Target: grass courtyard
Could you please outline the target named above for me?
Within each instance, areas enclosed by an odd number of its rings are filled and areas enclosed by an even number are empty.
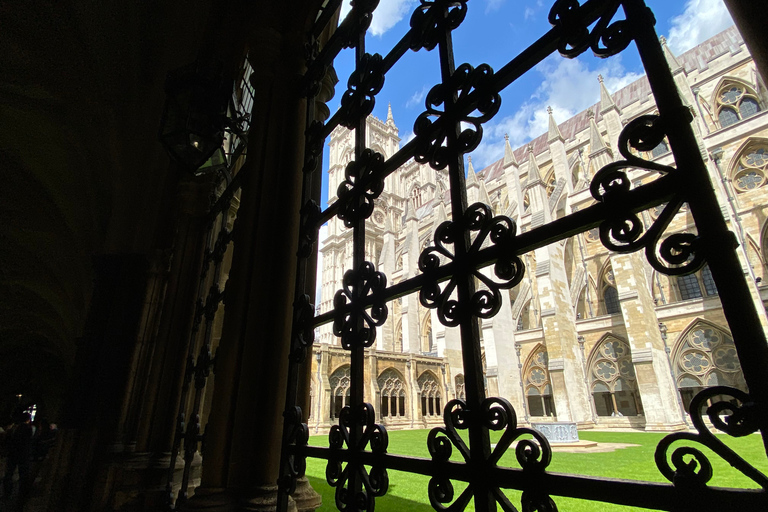
[[[597,453],[576,453],[554,452],[548,471],[555,472],[661,482],[667,482],[656,467],[653,457],[656,445],[665,434],[637,432],[605,432],[579,431],[580,439],[605,443],[618,443],[635,445],[609,452]],[[389,470],[389,489],[386,495],[376,499],[376,511],[410,511],[423,512],[432,511],[427,494],[428,477]],[[389,431],[389,453],[429,458],[426,442],[428,430]],[[743,438],[717,437],[763,473],[768,473],[768,465],[761,439],[758,435],[751,435]],[[709,450],[696,444],[712,461],[714,476],[708,485],[724,487],[756,488],[758,486]],[[334,511],[334,490],[325,481],[326,460],[308,458],[307,463],[307,475],[314,489],[323,496],[323,505],[319,511]],[[579,500],[553,496],[559,510],[571,512],[593,511],[622,512],[647,510],[638,508],[586,502]],[[519,468],[511,447],[501,459],[500,465]],[[328,436],[312,436],[308,444],[316,446],[328,446]],[[508,491],[507,495],[515,506],[520,507],[520,492]],[[463,488],[455,481],[456,497]],[[500,433],[492,433],[492,440],[500,438]],[[455,449],[452,459],[460,460]],[[471,502],[466,510],[474,510]],[[671,449],[680,445],[676,442]]]

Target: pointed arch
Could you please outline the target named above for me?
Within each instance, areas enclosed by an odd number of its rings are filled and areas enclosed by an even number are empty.
[[[607,259],[600,273],[599,286],[599,314],[608,315],[619,314],[621,311],[617,289],[610,259]]]
[[[719,81],[713,92],[711,105],[715,105],[715,116],[721,128],[732,125],[755,114],[764,109],[753,85],[741,79],[731,76],[724,76]]]
[[[589,355],[587,365],[591,392],[597,416],[635,416],[642,413],[642,408],[629,346],[626,341],[611,333],[607,333],[602,336]]]
[[[350,364],[344,364],[337,367],[331,374],[329,378],[329,383],[331,388],[330,399],[330,415],[331,419],[338,417],[342,409],[349,404],[350,398],[350,387],[351,383],[350,376]]]
[[[442,387],[438,378],[432,371],[426,370],[418,377],[417,382],[419,387],[421,398],[421,411],[423,417],[432,416],[438,416],[442,414],[441,404],[442,392]]]
[[[407,392],[406,380],[398,370],[392,367],[390,367],[381,372],[377,379],[377,383],[380,391],[380,414],[382,418],[389,417],[400,417],[407,416],[406,400]]]
[[[556,416],[555,404],[554,404],[552,388],[549,376],[548,365],[548,356],[545,345],[539,343],[534,348],[526,360],[523,373],[524,391],[528,407],[528,412],[530,416]]]
[[[422,352],[431,355],[437,356],[437,350],[432,329],[431,317],[430,310],[427,310],[423,316],[420,325],[421,346]]]
[[[728,330],[709,321],[697,317],[681,333],[673,346],[672,355],[673,368],[684,409],[688,412],[691,399],[700,391],[707,387],[717,385],[728,385],[746,391],[746,384],[744,380],[733,340]]]
[[[764,278],[764,274],[763,270],[765,266],[765,262],[763,258],[763,254],[757,242],[754,238],[751,233],[746,233],[746,251],[748,260],[757,277]]]
[[[768,139],[760,137],[754,137],[746,140],[735,153],[729,164],[727,174],[730,179],[737,194],[744,193],[765,186],[768,181]]]
[[[455,382],[455,394],[456,398],[462,400],[466,400],[466,389],[464,375],[462,374],[457,374],[454,380]]]

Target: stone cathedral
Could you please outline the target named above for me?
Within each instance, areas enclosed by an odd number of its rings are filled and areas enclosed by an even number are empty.
[[[582,428],[600,427],[666,430],[687,428],[689,400],[703,387],[720,384],[745,387],[714,283],[707,267],[692,275],[671,278],[653,271],[642,252],[616,255],[602,245],[597,228],[522,256],[527,269],[523,281],[505,295],[500,313],[481,324],[486,394],[509,399],[523,422],[574,421]],[[768,92],[739,33],[733,27],[676,57],[662,41],[668,64],[694,118],[695,130],[722,208],[739,243],[743,270],[753,288],[753,300],[765,304],[768,294],[765,278],[768,234]],[[601,76],[594,84],[598,103],[568,120],[555,119],[550,108],[548,131],[521,148],[512,148],[507,138],[503,158],[477,172],[469,156],[466,166],[469,203],[481,202],[515,221],[521,233],[591,204],[590,179],[598,169],[619,158],[619,135],[626,122],[656,110],[647,79],[642,78],[618,91],[609,91]],[[442,423],[442,409],[447,401],[463,397],[463,371],[458,331],[441,326],[435,311],[422,306],[416,293],[389,303],[390,317],[378,330],[375,348],[368,350],[366,400],[374,404],[380,421],[389,428],[424,428]],[[450,218],[446,172],[410,161],[388,177],[367,225],[366,256],[393,284],[418,273],[419,254],[434,241],[435,228]],[[318,329],[313,360],[309,422],[311,433],[326,431],[349,398],[349,361],[328,324]],[[322,268],[317,270],[321,288],[320,314],[330,310],[345,271],[351,267],[352,233],[334,216],[321,246]],[[329,202],[333,200],[353,153],[354,133],[340,127],[330,135]],[[389,158],[400,146],[399,133],[390,109],[386,121],[369,117],[367,145]],[[665,142],[637,156],[667,165],[674,160]],[[695,229],[684,207],[668,228],[669,233]],[[664,205],[641,214],[646,227],[659,215]],[[635,184],[651,178],[648,170],[629,173]]]

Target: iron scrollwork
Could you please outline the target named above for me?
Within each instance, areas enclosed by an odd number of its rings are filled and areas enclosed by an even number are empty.
[[[343,280],[343,289],[338,291],[334,298],[334,310],[336,314],[333,324],[333,333],[341,338],[342,347],[349,350],[353,347],[371,347],[376,339],[376,327],[383,325],[388,315],[388,308],[384,300],[378,296],[386,289],[386,276],[381,272],[376,271],[372,263],[364,261],[359,269],[346,271]],[[362,302],[369,296],[374,300],[369,313]]]
[[[655,461],[661,473],[677,487],[688,488],[698,488],[706,485],[713,475],[712,464],[701,450],[688,446],[679,447],[672,452],[668,461],[668,453],[672,444],[678,441],[691,441],[707,447],[736,469],[768,491],[768,477],[751,465],[716,437],[705,424],[703,418],[704,412],[715,428],[733,437],[741,437],[757,432],[759,428],[757,406],[748,394],[738,389],[726,386],[715,386],[702,391],[693,398],[690,405],[691,419],[697,433],[679,432],[668,435],[656,446]],[[729,396],[733,400],[724,401],[723,396]],[[718,400],[708,405],[712,399]]]
[[[339,186],[337,192],[340,207],[338,214],[339,218],[343,220],[346,227],[350,228],[356,225],[360,220],[368,218],[372,214],[374,207],[374,201],[382,192],[384,188],[384,180],[377,175],[384,162],[383,155],[369,148],[363,151],[358,160],[350,161],[345,170],[345,179]]]
[[[363,452],[369,444],[373,454],[381,455],[387,453],[388,435],[385,426],[374,423],[375,413],[372,404],[364,403],[354,407],[346,406],[340,411],[339,424],[331,427],[329,434],[329,439],[331,452],[326,469],[326,480],[331,486],[336,488],[335,495],[336,506],[340,510],[364,510],[373,512],[375,507],[375,497],[383,496],[387,491],[389,482],[387,468],[374,464],[368,472],[365,465],[353,458],[344,466],[339,456],[345,445],[348,451],[358,453]],[[353,446],[350,429],[362,428],[362,433]],[[352,479],[360,483],[358,490],[349,487]]]
[[[517,426],[517,418],[513,407],[506,399],[498,397],[489,397],[481,403],[479,413],[469,409],[463,400],[455,399],[447,403],[444,409],[444,419],[445,427],[436,427],[430,431],[427,441],[428,448],[433,461],[441,464],[449,461],[454,445],[466,462],[473,462],[469,448],[459,435],[458,431],[482,426],[493,431],[503,431],[502,436],[486,460],[475,466],[477,469],[491,469],[497,465],[503,455],[514,441],[518,441],[515,451],[516,459],[525,472],[539,473],[544,471],[551,462],[552,451],[548,441],[541,433],[533,429]],[[462,511],[480,487],[487,487],[503,510],[517,512],[517,508],[513,505],[499,487],[489,484],[486,477],[481,470],[456,499],[453,486],[449,478],[439,474],[430,479],[428,491],[430,502],[437,511]],[[532,490],[526,490],[522,496],[523,510],[556,511],[557,508],[551,498]],[[520,438],[525,435],[530,435],[534,439]]]
[[[482,139],[482,124],[493,118],[500,108],[501,98],[492,85],[493,70],[488,64],[482,64],[475,68],[465,63],[457,68],[447,83],[442,83],[435,86],[428,93],[425,101],[426,109],[417,119],[414,124],[414,132],[417,142],[414,158],[419,163],[428,162],[435,169],[442,169],[447,166],[456,153],[463,154],[473,151],[479,144]],[[444,145],[449,130],[453,130],[458,122],[468,126],[459,135],[455,144],[451,149]],[[456,107],[450,111],[445,107],[454,99],[463,106],[461,113]],[[476,111],[480,114],[473,116],[466,112]],[[438,110],[439,105],[443,105],[443,110]]]
[[[298,478],[304,476],[306,469],[306,456],[294,450],[284,461],[283,473],[281,477],[280,488],[287,494],[293,494],[296,489],[296,483]],[[284,412],[285,421],[290,427],[290,433],[287,439],[287,444],[296,448],[304,447],[308,444],[309,434],[309,430],[307,424],[302,421],[302,411],[300,407],[296,406],[289,409]]]
[[[365,54],[358,67],[350,76],[347,89],[341,98],[340,112],[342,116],[341,124],[352,130],[360,118],[364,118],[373,111],[375,103],[375,96],[382,88],[385,80],[382,56],[378,54]]]
[[[596,57],[606,58],[617,54],[626,49],[632,39],[626,20],[618,20],[611,23],[620,5],[620,0],[607,0],[603,2],[603,11],[597,23],[591,31],[583,13],[583,9],[578,0],[558,0],[551,9],[548,18],[549,24],[561,28],[562,34],[558,47],[559,54],[568,58],[574,58],[591,48]]]
[[[421,49],[431,50],[435,48],[446,31],[455,29],[464,21],[467,11],[466,0],[421,0],[421,4],[416,8],[411,17],[410,24],[413,35],[410,46],[412,50],[417,51]]]
[[[514,252],[514,238],[516,231],[516,225],[514,221],[504,216],[493,217],[490,207],[481,203],[475,203],[468,208],[463,218],[458,221],[448,221],[440,225],[435,232],[435,246],[426,248],[419,257],[419,268],[425,277],[425,283],[422,287],[419,297],[422,305],[428,308],[436,308],[440,322],[444,325],[452,327],[458,325],[465,314],[473,314],[481,318],[491,318],[500,310],[502,300],[500,290],[512,288],[520,282],[524,275],[525,268],[523,262]],[[474,264],[473,260],[485,242],[487,237],[493,245],[501,247],[500,256],[493,268],[497,281],[479,271]],[[462,277],[468,273],[473,274],[487,289],[479,289],[471,298],[469,305],[464,305],[451,297]],[[458,238],[464,236],[465,231],[478,232],[466,255],[460,261],[445,246],[455,244]],[[437,273],[441,266],[441,256],[451,261],[455,268],[447,285],[441,291]]]
[[[673,233],[660,242],[662,235],[684,203],[682,188],[675,168],[640,158],[631,151],[650,151],[663,141],[666,136],[665,125],[661,117],[654,115],[645,115],[632,120],[620,133],[618,150],[624,159],[608,164],[597,172],[590,186],[590,192],[595,199],[604,203],[609,211],[599,228],[601,243],[611,251],[626,253],[645,248],[646,257],[653,268],[667,275],[680,275],[698,271],[705,263],[703,255],[697,250],[700,243],[697,235],[690,233]],[[666,177],[668,187],[675,193],[650,227],[646,229],[638,214],[627,211],[625,205],[632,186],[625,169],[643,169],[655,171]]]

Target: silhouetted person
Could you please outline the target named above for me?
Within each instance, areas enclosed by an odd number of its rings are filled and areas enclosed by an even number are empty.
[[[13,490],[13,475],[17,468],[19,473],[19,503],[23,504],[30,490],[30,463],[32,439],[33,431],[31,423],[31,417],[29,413],[23,413],[21,417],[20,423],[16,425],[8,435],[7,442],[7,451],[8,455],[7,459],[5,475],[3,482],[4,490],[4,497],[9,498]]]

